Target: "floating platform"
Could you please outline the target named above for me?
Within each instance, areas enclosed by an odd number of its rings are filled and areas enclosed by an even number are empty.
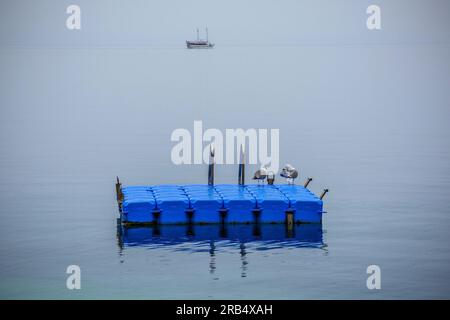
[[[125,224],[199,224],[230,223],[285,223],[289,225],[296,223],[322,223],[323,205],[322,200],[305,187],[297,185],[234,185],[228,184],[206,185],[159,185],[122,187],[119,182],[116,189],[119,206],[121,222]]]

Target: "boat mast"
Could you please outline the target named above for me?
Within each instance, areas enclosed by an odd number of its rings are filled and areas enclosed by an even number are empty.
[[[197,41],[199,41],[199,29],[198,28],[196,29],[197,33]]]
[[[207,25],[206,27],[206,41],[209,42],[208,31]]]

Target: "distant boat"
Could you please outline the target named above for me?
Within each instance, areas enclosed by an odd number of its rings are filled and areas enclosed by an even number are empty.
[[[188,49],[209,49],[214,47],[214,44],[210,43],[208,39],[208,28],[206,28],[206,40],[201,40],[199,37],[199,30],[197,27],[197,40],[193,41],[186,41],[186,45]]]

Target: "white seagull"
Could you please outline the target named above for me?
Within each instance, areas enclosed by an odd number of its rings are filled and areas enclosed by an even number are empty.
[[[298,177],[298,170],[295,169],[292,165],[288,164],[281,170],[280,176],[286,178],[289,185],[290,184],[294,184],[294,179]]]
[[[261,168],[254,173],[253,180],[258,180],[258,184],[260,184],[260,181],[262,181],[264,185],[264,180],[266,179],[268,172],[267,173],[267,168],[266,166],[262,166]]]

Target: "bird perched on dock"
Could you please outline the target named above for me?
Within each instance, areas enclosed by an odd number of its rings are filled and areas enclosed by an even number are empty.
[[[261,168],[254,173],[253,180],[258,180],[258,183],[259,185],[261,180],[264,184],[264,180],[266,179],[268,172],[267,173],[267,168],[266,166],[262,166]]]
[[[289,185],[290,184],[294,184],[294,179],[298,177],[298,170],[295,169],[292,165],[288,164],[286,164],[286,165],[281,171],[280,176],[286,178]]]

